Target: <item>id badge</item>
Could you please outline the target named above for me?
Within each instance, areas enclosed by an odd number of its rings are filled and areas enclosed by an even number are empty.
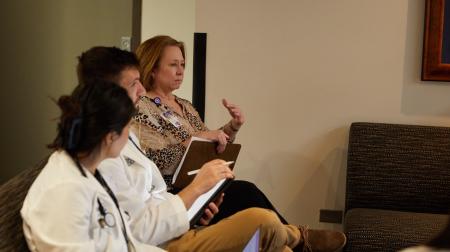
[[[165,111],[164,111],[160,114],[164,119],[168,121],[177,128],[181,127],[181,124],[178,119],[171,111],[167,110]]]

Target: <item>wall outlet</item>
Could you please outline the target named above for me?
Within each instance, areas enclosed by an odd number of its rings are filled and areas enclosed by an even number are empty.
[[[334,210],[324,209],[320,209],[320,215],[319,220],[320,222],[331,223],[335,223],[340,224],[342,223],[343,215],[343,211],[341,210]]]
[[[122,37],[121,38],[120,46],[122,50],[131,51],[131,37],[124,36]]]

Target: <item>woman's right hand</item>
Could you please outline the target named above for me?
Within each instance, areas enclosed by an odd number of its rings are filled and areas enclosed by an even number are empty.
[[[178,193],[178,195],[183,201],[185,205],[186,209],[189,209],[197,198],[209,190],[218,183],[221,179],[228,178],[234,178],[234,175],[224,160],[217,159],[206,163],[203,165],[191,183]]]
[[[233,173],[224,160],[217,159],[206,163],[202,166],[198,173],[193,180],[189,185],[191,187],[200,194],[202,194],[208,191],[214,186],[221,180],[225,178],[235,178]]]
[[[194,136],[210,140],[218,143],[217,150],[218,153],[222,153],[225,149],[228,142],[229,136],[222,130],[212,130],[210,131],[202,131],[195,134]]]

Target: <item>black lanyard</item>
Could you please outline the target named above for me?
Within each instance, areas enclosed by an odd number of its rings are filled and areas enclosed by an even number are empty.
[[[139,150],[141,154],[148,158],[147,156],[142,150],[134,141],[131,136],[128,137],[129,139],[135,147]]]
[[[124,220],[121,212],[120,209],[118,201],[114,194],[98,170],[96,169],[94,176],[97,180],[102,186],[109,195],[113,201],[116,206],[120,216],[122,224],[122,232],[124,236],[127,246],[129,245],[129,242],[127,233]],[[103,206],[100,201],[98,201],[100,210],[100,212],[102,208],[104,213],[105,212],[106,212]]]
[[[119,213],[121,219],[122,225],[121,229],[125,240],[127,245],[127,251],[130,245],[128,237],[124,220],[121,212],[120,209],[118,201],[114,194],[110,188],[107,184],[103,177],[98,170],[97,168],[94,174],[94,176],[96,179],[112,199]],[[99,209],[100,213],[106,217],[106,211],[103,205],[99,199],[97,199],[97,201],[99,205]],[[76,162],[78,168],[84,177],[88,177],[84,171],[81,166],[81,165],[77,159]]]
[[[170,192],[175,194],[179,191],[173,191],[175,190],[172,185],[172,181],[173,175],[163,175],[163,178],[165,183],[167,187],[167,192],[168,190]],[[132,143],[140,152],[143,155],[151,161],[150,157],[147,156],[142,150],[134,141],[130,135],[129,138],[129,139]]]

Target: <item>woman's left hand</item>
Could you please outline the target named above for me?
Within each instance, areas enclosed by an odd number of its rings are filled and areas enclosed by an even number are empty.
[[[238,129],[244,124],[245,120],[244,113],[243,115],[242,111],[237,105],[229,103],[226,99],[222,99],[222,102],[225,108],[227,108],[227,109],[230,114],[232,118],[231,123],[233,128]]]

